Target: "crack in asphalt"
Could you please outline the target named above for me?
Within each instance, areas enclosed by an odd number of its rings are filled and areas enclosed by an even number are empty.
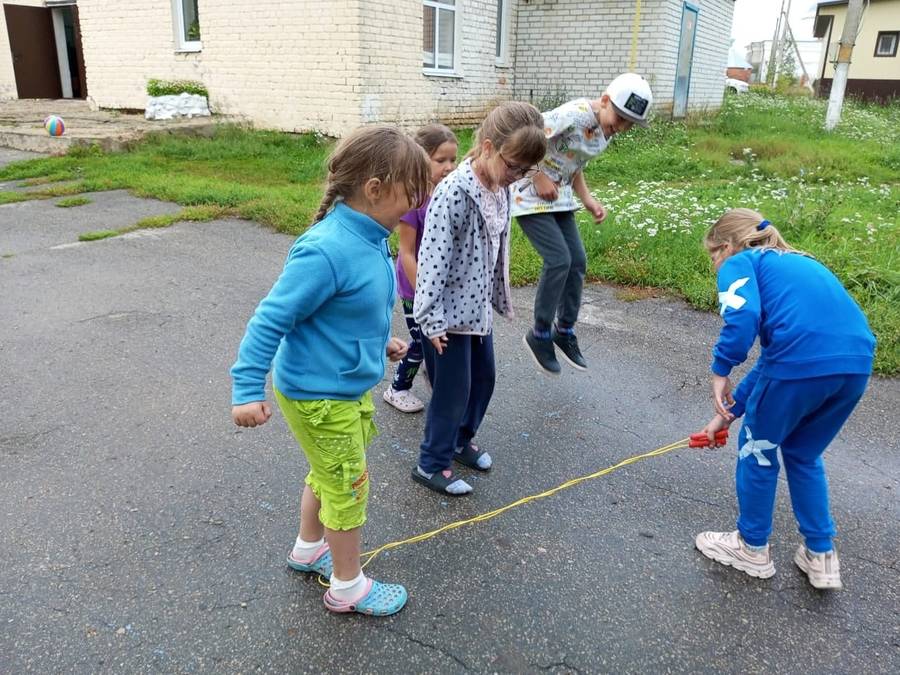
[[[633,476],[632,479],[647,486],[669,494],[678,498],[693,502],[702,504],[723,510],[727,508],[720,504],[693,497],[687,496],[669,488],[651,483],[644,479],[638,476]]]
[[[568,663],[567,658],[564,656],[559,662],[553,662],[543,666],[536,664],[531,664],[536,667],[537,667],[541,670],[550,670],[553,668],[563,667],[575,672],[576,674],[581,675],[582,671],[578,667]]]
[[[436,645],[425,642],[401,630],[385,625],[383,629],[393,634],[398,635],[415,644],[435,651],[451,659],[463,668],[467,672],[471,671],[470,667],[463,660],[452,653]]]

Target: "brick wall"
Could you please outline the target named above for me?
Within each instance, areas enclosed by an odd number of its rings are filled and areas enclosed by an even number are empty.
[[[421,0],[259,0],[251,10],[236,0],[199,0],[202,52],[177,53],[170,0],[134,0],[78,0],[90,100],[100,107],[142,109],[146,103],[145,85],[149,78],[200,80],[207,86],[213,111],[244,116],[260,126],[292,131],[313,130],[339,135],[362,122],[384,121],[411,127],[433,119],[453,124],[476,124],[493,104],[515,97],[540,103],[554,96],[597,96],[611,79],[628,68],[635,3],[617,0],[509,0],[510,64],[498,67],[495,57],[496,0],[458,0],[458,73],[451,78],[423,74],[422,61],[423,6]],[[650,80],[660,111],[671,107],[682,9],[681,0],[643,0],[636,69]],[[689,105],[692,110],[720,105],[734,0],[695,0],[700,9]],[[0,25],[0,97],[16,97],[5,27]]]
[[[177,53],[171,2],[162,0],[149,3],[142,0],[78,0],[89,96],[99,107],[144,109],[146,101],[145,85],[149,78],[201,80],[209,90],[211,107],[215,112],[245,116],[259,126],[292,131],[314,130],[337,135],[358,124],[361,87],[360,0],[321,2],[314,0],[270,0],[255,3],[252,9],[234,0],[198,0],[202,51],[194,53]]]
[[[497,4],[495,0],[457,0],[459,22],[456,76],[448,77],[423,74],[422,59],[423,5],[420,0],[369,0],[362,9],[364,50],[361,117],[363,121],[380,121],[397,123],[409,127],[436,120],[451,124],[478,124],[489,108],[501,101],[510,99],[513,91],[513,68],[497,66],[495,49]],[[510,0],[509,23],[514,27],[517,2]],[[511,42],[511,62],[514,46],[514,30],[510,30]]]
[[[737,79],[749,83],[751,74],[751,68],[744,68],[732,67],[726,69],[726,77]]]
[[[615,0],[598,0],[588,3],[577,0],[522,0],[519,7],[517,35],[515,96],[538,103],[562,97],[598,96],[612,78],[629,68],[634,21],[635,3]],[[657,111],[671,111],[683,3],[679,0],[643,0],[635,70],[645,76],[652,85]],[[694,0],[693,4],[700,7],[688,107],[693,110],[718,106],[722,99],[734,0]]]
[[[315,130],[338,136],[362,122],[385,121],[411,127],[436,119],[452,124],[477,124],[492,105],[513,95],[513,68],[496,65],[496,0],[458,0],[458,70],[454,77],[425,76],[422,65],[423,5],[421,0],[259,0],[251,10],[238,0],[199,0],[202,52],[177,53],[171,0],[118,0],[78,0],[89,97],[98,107],[144,109],[146,81],[151,78],[200,80],[208,87],[213,112],[245,116],[260,126],[292,131]],[[12,66],[0,57],[0,95],[16,97]],[[510,63],[514,54],[516,0],[509,0]]]

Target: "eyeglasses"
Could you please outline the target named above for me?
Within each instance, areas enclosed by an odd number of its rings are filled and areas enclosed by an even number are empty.
[[[528,178],[533,177],[537,174],[539,170],[536,166],[524,167],[510,163],[499,151],[498,154],[505,165],[509,173],[520,178]]]

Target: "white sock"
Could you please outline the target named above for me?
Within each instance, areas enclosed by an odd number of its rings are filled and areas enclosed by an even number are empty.
[[[483,452],[478,456],[477,463],[478,467],[484,470],[491,468],[492,464],[492,459],[488,452]],[[455,450],[456,454],[461,454],[465,448],[461,447]]]
[[[472,492],[474,488],[462,479],[458,479],[446,486],[446,492],[455,495],[467,494]],[[417,466],[417,470],[420,475],[429,479],[433,477],[434,473],[427,473]]]
[[[317,542],[306,542],[298,535],[291,554],[294,559],[300,562],[312,562],[313,557],[319,549],[324,543],[324,538],[320,538]]]
[[[744,546],[750,551],[755,553],[759,553],[764,552],[767,548],[767,544],[760,546],[756,546],[750,545],[744,540]]]
[[[330,579],[330,592],[331,596],[338,600],[346,602],[354,601],[359,599],[365,586],[366,580],[364,573],[360,571],[357,577],[348,581],[339,580],[332,572]]]

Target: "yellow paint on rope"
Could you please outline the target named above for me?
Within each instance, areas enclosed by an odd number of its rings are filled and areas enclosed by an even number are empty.
[[[636,0],[635,9],[635,14],[633,22],[632,33],[631,48],[629,62],[629,71],[634,72],[636,68],[638,40],[641,18],[641,0]]]
[[[370,551],[364,553],[360,556],[364,561],[361,567],[365,567],[375,559],[380,553],[409,544],[418,543],[454,529],[470,524],[487,521],[513,508],[550,496],[586,481],[598,478],[609,474],[621,468],[649,458],[661,456],[677,449],[687,448],[690,439],[686,438],[676,442],[645,453],[629,457],[616,464],[586,475],[572,479],[558,486],[540,493],[524,497],[504,506],[482,514],[466,519],[452,522],[441,527],[406,539],[390,542]],[[318,582],[324,586],[328,586],[320,577]]]

